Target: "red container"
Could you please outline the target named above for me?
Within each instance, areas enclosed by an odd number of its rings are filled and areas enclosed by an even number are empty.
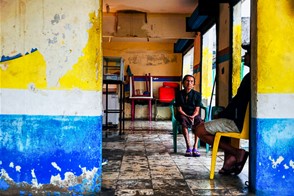
[[[172,101],[175,97],[175,88],[169,87],[159,87],[159,100],[160,102],[164,102],[167,103]]]
[[[163,86],[166,87],[170,87],[178,89],[179,88],[179,84],[174,82],[163,82]]]

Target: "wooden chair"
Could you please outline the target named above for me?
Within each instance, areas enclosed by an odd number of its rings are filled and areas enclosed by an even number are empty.
[[[241,139],[249,139],[249,105],[248,103],[247,107],[243,124],[243,128],[241,132],[239,133],[227,133],[217,132],[215,135],[212,151],[211,165],[210,172],[210,179],[214,179],[215,169],[217,154],[220,140],[222,136],[227,137]]]
[[[153,91],[153,86],[152,88],[153,80],[152,78],[149,73],[149,75],[145,75],[145,90],[144,90],[141,92],[137,92],[135,91],[139,89],[136,89],[135,84],[135,79],[138,78],[143,78],[140,76],[130,76],[130,95],[129,99],[131,100],[131,120],[134,121],[135,119],[135,101],[144,101],[148,102],[148,111],[149,121],[153,120],[152,119],[152,109]]]
[[[181,129],[181,124],[176,120],[175,115],[175,111],[174,106],[175,100],[173,100],[170,105],[171,116],[172,122],[173,138],[173,143],[174,153],[177,153],[177,140],[178,130]],[[201,107],[199,107],[205,111],[205,116],[204,121],[208,121],[208,108],[202,105],[201,103]],[[209,144],[206,144],[206,153],[209,152]],[[200,141],[199,139],[198,146],[199,147],[200,145]],[[189,128],[188,131],[191,131],[191,128]]]

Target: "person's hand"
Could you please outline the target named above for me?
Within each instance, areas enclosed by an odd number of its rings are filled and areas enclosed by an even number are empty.
[[[194,124],[194,117],[192,116],[188,116],[189,120],[193,123],[191,124]]]

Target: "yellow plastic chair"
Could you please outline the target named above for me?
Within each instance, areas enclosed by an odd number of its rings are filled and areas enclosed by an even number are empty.
[[[220,140],[222,136],[234,138],[241,139],[249,139],[249,105],[248,103],[243,124],[243,128],[241,132],[239,133],[227,133],[217,132],[215,135],[212,151],[211,165],[210,172],[210,178],[211,180],[214,179],[215,169],[217,154]]]
[[[175,111],[174,106],[175,100],[173,100],[170,104],[170,108],[172,121],[173,137],[173,143],[174,153],[177,153],[177,139],[178,131],[181,130],[181,124],[176,120],[175,115]],[[201,103],[201,104],[200,108],[204,110],[205,111],[205,115],[204,122],[208,121],[208,108],[206,107]],[[206,153],[208,153],[210,148],[209,144],[206,144]],[[200,146],[200,139],[198,142],[198,149]],[[188,128],[188,131],[191,131],[191,128]]]

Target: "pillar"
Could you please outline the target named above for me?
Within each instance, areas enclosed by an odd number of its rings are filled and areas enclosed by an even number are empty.
[[[293,1],[285,0],[262,0],[260,1],[252,1],[252,24],[251,33],[252,37],[251,41],[252,49],[251,63],[252,83],[252,113],[250,147],[250,170],[249,177],[250,189],[254,191],[257,195],[294,195],[294,134],[294,71],[294,36],[293,32],[294,20],[294,5]]]
[[[33,195],[92,194],[99,192],[102,184],[102,56],[101,44],[102,40],[101,17],[101,1],[86,0],[82,2],[73,0],[60,1],[50,0],[32,0],[30,1],[1,1],[1,33],[0,88],[1,118],[0,129],[0,195]]]

